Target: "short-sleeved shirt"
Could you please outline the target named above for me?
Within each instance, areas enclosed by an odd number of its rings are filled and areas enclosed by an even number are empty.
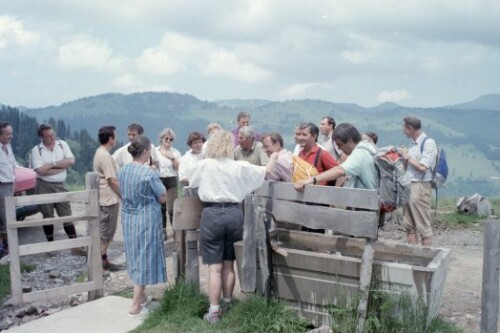
[[[107,180],[114,178],[118,181],[117,172],[118,168],[115,161],[112,157],[108,150],[101,145],[96,151],[93,163],[94,171],[99,174],[99,202],[100,206],[110,206],[120,202],[120,199],[118,195],[110,186]]]
[[[372,144],[367,141],[360,141],[344,163],[341,164],[345,171],[349,179],[347,185],[349,188],[372,189],[376,189],[378,184],[378,179],[377,170],[375,165],[374,156],[378,149]]]
[[[5,145],[8,151],[8,155],[3,149],[4,145],[0,143],[0,183],[13,183],[15,180],[14,168],[16,167],[16,161],[10,144]]]
[[[408,151],[409,157],[415,160],[419,160],[419,163],[427,167],[426,173],[424,173],[418,170],[412,165],[408,164],[407,169],[407,174],[412,182],[427,182],[431,181],[432,177],[432,172],[431,168],[435,163],[437,155],[437,147],[435,141],[429,137],[425,142],[421,153],[421,147],[422,143],[427,136],[423,131],[416,140],[412,141]]]
[[[132,155],[128,152],[128,146],[131,144],[129,143],[125,145],[124,145],[114,152],[112,156],[115,160],[119,168],[126,164],[133,162],[133,159]],[[153,144],[151,144],[151,158],[153,163],[158,163],[159,159],[158,158],[157,150]]]
[[[263,166],[267,164],[269,159],[267,155],[264,151],[261,142],[255,141],[252,146],[249,150],[243,150],[239,145],[235,148],[233,152],[233,156],[234,160],[246,161],[252,164],[256,165]]]
[[[200,161],[203,160],[203,153],[194,154],[192,149],[190,149],[182,156],[180,160],[178,173],[180,181],[191,180],[191,176]]]
[[[35,170],[46,164],[56,163],[67,158],[75,158],[65,140],[56,140],[55,146],[52,151],[47,148],[42,142],[34,147],[32,150],[32,157],[33,169]],[[38,175],[37,173],[37,178],[43,179],[48,182],[59,182],[61,183],[65,181],[67,176],[67,170],[65,169],[57,174],[51,175]]]
[[[190,186],[194,188],[198,188],[198,194],[202,202],[234,202],[238,203],[242,201],[248,193],[250,193],[261,187],[264,181],[266,170],[265,166],[257,166],[244,161],[235,161],[229,158],[217,159],[208,158],[199,163],[191,178]]]
[[[314,144],[314,146],[307,153],[303,150],[300,151],[298,156],[312,165],[315,166],[319,174],[323,173],[323,172],[332,168],[338,165],[338,162],[334,159],[332,155],[325,150],[321,148],[318,144]],[[319,182],[319,185],[327,185],[327,181]],[[317,154],[319,154],[318,160],[317,164],[315,164]]]
[[[279,151],[277,159],[274,167],[270,174],[266,175],[266,179],[274,181],[278,181],[291,182],[292,173],[293,173],[292,157],[292,153],[285,149]]]
[[[159,174],[161,178],[173,177],[177,177],[178,172],[174,169],[173,165],[173,161],[163,155],[160,151],[161,147],[157,147],[156,149],[159,161],[159,169],[160,173]],[[176,149],[172,147],[169,150],[171,151],[176,159],[180,159],[181,157],[181,153]]]

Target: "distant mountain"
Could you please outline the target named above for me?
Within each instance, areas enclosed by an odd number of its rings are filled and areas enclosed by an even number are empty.
[[[189,133],[196,130],[205,133],[207,124],[218,121],[225,129],[234,129],[237,113],[243,110],[250,111],[252,124],[259,132],[277,131],[281,133],[288,149],[294,146],[293,130],[296,124],[302,122],[318,123],[323,116],[328,115],[334,117],[337,123],[348,122],[353,124],[361,131],[372,131],[378,133],[380,146],[409,144],[409,140],[402,134],[401,121],[406,115],[413,114],[421,118],[424,131],[445,147],[449,159],[450,171],[448,186],[441,193],[459,195],[469,195],[476,192],[486,195],[498,195],[500,187],[490,179],[500,175],[500,149],[490,149],[498,146],[498,130],[500,123],[500,95],[485,95],[471,102],[444,107],[432,108],[409,108],[393,103],[384,103],[375,107],[367,108],[354,104],[331,102],[311,99],[278,101],[230,99],[212,102],[201,100],[192,95],[162,92],[146,92],[126,95],[120,94],[108,94],[82,98],[56,106],[24,110],[29,115],[33,115],[41,122],[50,118],[61,119],[68,123],[73,131],[84,129],[94,136],[102,125],[117,125],[119,138],[122,142],[126,140],[126,126],[131,123],[139,123],[144,126],[146,134],[158,145],[157,135],[164,127],[171,127],[176,133],[175,147],[184,152],[187,148],[185,141]],[[477,115],[477,110],[481,110],[481,116]]]
[[[500,94],[490,94],[484,95],[479,97],[473,101],[463,103],[454,105],[445,106],[445,108],[453,109],[474,110],[500,110]]]

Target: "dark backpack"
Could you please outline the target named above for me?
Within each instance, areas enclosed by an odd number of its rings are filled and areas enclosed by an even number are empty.
[[[394,146],[387,146],[378,149],[375,154],[367,148],[360,146],[360,148],[370,152],[374,158],[374,162],[377,170],[379,179],[378,186],[378,190],[379,194],[381,211],[390,212],[404,206],[409,202],[411,190],[411,182],[406,173],[402,157]]]
[[[448,175],[448,167],[446,154],[443,148],[437,145],[437,153],[435,165],[430,168],[432,173],[431,182],[432,188],[437,189],[442,187],[445,183],[447,179]],[[423,153],[424,145],[428,137],[425,137],[420,146],[420,150],[421,154]]]

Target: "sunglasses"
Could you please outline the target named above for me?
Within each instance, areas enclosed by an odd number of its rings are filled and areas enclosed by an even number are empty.
[[[174,140],[174,138],[164,138],[164,141],[168,141],[173,142]]]

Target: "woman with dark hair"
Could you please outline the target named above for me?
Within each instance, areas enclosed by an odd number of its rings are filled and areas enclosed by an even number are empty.
[[[207,144],[206,158],[200,162],[192,175],[190,186],[198,189],[199,198],[204,204],[201,220],[200,235],[200,246],[203,263],[208,265],[209,271],[209,294],[210,308],[204,319],[211,323],[217,323],[220,317],[220,313],[227,309],[231,301],[235,283],[235,276],[234,265],[235,255],[233,243],[242,239],[243,231],[243,214],[240,204],[247,194],[262,186],[266,173],[270,173],[276,163],[277,153],[271,154],[268,164],[264,166],[257,166],[244,161],[234,161],[231,157],[233,149],[231,132],[220,130],[212,134]],[[222,310],[220,306],[220,300],[221,292],[223,297]]]
[[[167,282],[166,273],[161,209],[160,205],[165,203],[167,198],[166,191],[157,174],[145,164],[151,157],[151,141],[146,137],[140,136],[127,147],[133,158],[133,162],[125,165],[119,170],[118,176],[122,199],[122,207],[121,216],[128,272],[130,278],[134,285],[132,305],[129,311],[129,315],[147,314],[145,286]]]
[[[179,179],[181,183],[185,186],[189,186],[190,181],[190,177],[197,165],[203,158],[202,150],[203,144],[206,140],[203,134],[195,131],[196,132],[192,132],[188,135],[187,144],[190,148],[182,157],[180,161],[179,170]]]

